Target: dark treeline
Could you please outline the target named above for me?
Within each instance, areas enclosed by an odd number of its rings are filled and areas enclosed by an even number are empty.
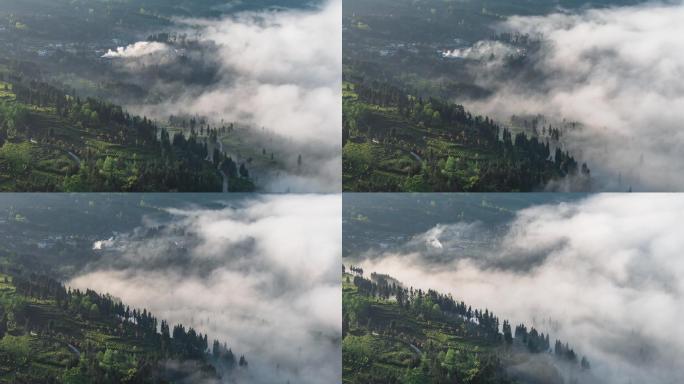
[[[569,345],[558,340],[552,350],[549,342],[550,336],[532,328],[528,329],[524,324],[518,325],[513,334],[510,323],[506,320],[502,321],[492,312],[487,309],[475,309],[463,302],[455,300],[450,294],[441,294],[434,290],[425,291],[411,287],[405,288],[389,276],[372,273],[370,279],[363,278],[362,268],[350,266],[347,280],[357,288],[358,296],[348,296],[344,298],[343,325],[343,337],[349,333],[352,326],[362,327],[370,331],[409,343],[428,355],[428,367],[424,367],[429,374],[432,383],[453,382],[458,373],[444,368],[455,365],[447,360],[454,358],[445,347],[436,345],[429,340],[425,341],[413,330],[397,318],[391,318],[371,308],[370,298],[386,303],[395,303],[398,308],[401,318],[413,318],[423,321],[448,324],[448,332],[458,337],[471,338],[506,349],[511,348],[522,349],[533,354],[545,353],[561,361],[576,365],[582,369],[590,369],[589,361],[583,357],[579,363],[576,353]],[[469,381],[473,383],[486,382],[500,373],[501,363],[496,356],[491,356],[483,361],[482,381]]]
[[[0,146],[7,140],[16,143],[30,141],[45,148],[57,151],[74,159],[76,163],[65,170],[62,180],[33,181],[29,165],[10,170],[14,179],[24,181],[19,187],[23,190],[61,191],[221,191],[221,176],[218,172],[226,162],[225,168],[231,169],[232,160],[224,156],[217,161],[209,157],[207,140],[199,139],[193,128],[188,136],[177,132],[171,140],[166,130],[159,127],[150,119],[129,114],[119,106],[93,98],[81,99],[45,83],[24,80],[17,75],[6,75],[4,88],[10,87],[17,100],[0,101]],[[237,172],[238,165],[232,163],[237,170],[231,174],[244,182],[232,184],[247,190],[254,189],[243,163],[244,173]],[[210,136],[215,144],[219,131],[215,131]]]
[[[540,36],[534,37],[530,36],[528,33],[512,32],[504,32],[496,34],[493,38],[493,40],[516,46],[530,48],[538,47],[541,42]]]
[[[195,37],[190,37],[187,33],[165,32],[161,32],[152,34],[147,37],[146,41],[157,42],[172,45],[185,48],[195,48],[201,45],[203,43]]]
[[[558,146],[554,149],[548,140],[542,141],[535,135],[529,136],[523,132],[514,133],[485,116],[474,116],[461,105],[447,102],[431,97],[426,98],[411,96],[395,86],[379,82],[364,84],[363,79],[355,79],[354,90],[361,102],[347,102],[344,109],[343,134],[343,145],[350,141],[368,140],[411,152],[421,159],[422,166],[409,169],[409,178],[420,174],[420,183],[435,191],[528,191],[539,189],[552,179],[581,174],[587,179],[591,175],[585,163],[580,167],[572,155]],[[433,146],[424,147],[418,143],[415,134],[391,126],[378,126],[377,119],[369,123],[367,105],[376,106],[393,110],[415,127],[447,143],[455,143],[463,147],[476,148],[483,155],[469,160],[444,149],[437,149]],[[405,185],[368,185],[370,190],[394,191],[407,189]],[[468,169],[475,170],[478,176],[465,182],[459,174]]]
[[[205,118],[194,116],[188,117],[171,115],[168,122],[173,126],[180,127],[185,131],[189,131],[189,138],[186,140],[184,135],[179,133],[175,133],[172,141],[173,145],[189,146],[196,145],[198,136],[206,136],[209,143],[213,144],[214,148],[209,159],[218,169],[223,171],[230,180],[232,185],[249,181],[249,172],[244,162],[238,163],[225,153],[221,153],[217,144],[219,137],[234,131],[234,123],[227,125],[222,123],[220,127],[210,125]],[[162,136],[162,142],[169,139]],[[207,146],[205,141],[204,149],[206,150]],[[204,156],[208,156],[207,152]]]
[[[558,359],[565,360],[576,365],[578,363],[578,359],[577,355],[568,343],[563,344],[561,340],[556,340],[552,351],[550,344],[549,335],[544,336],[544,333],[540,333],[533,327],[528,330],[524,324],[520,324],[516,326],[514,336],[516,340],[520,340],[528,349],[532,353],[548,353],[552,352]],[[589,369],[590,365],[586,357],[582,357],[581,361],[579,361],[581,369]],[[506,332],[510,333],[510,325],[506,324],[508,328],[504,328],[504,333],[506,336]]]
[[[548,126],[544,123],[544,118],[540,115],[530,117],[514,115],[511,118],[511,122],[516,125],[522,126],[526,129],[531,130],[537,137],[544,138],[553,142],[558,143],[565,134],[565,130],[563,126],[559,127],[555,127],[549,123]],[[567,125],[573,129],[577,128],[578,124],[576,121],[571,123],[564,124]]]
[[[26,80],[16,75],[6,75],[7,87],[9,86],[16,97],[16,101],[25,105],[24,110],[29,106],[45,108],[53,107],[57,115],[82,128],[90,126],[106,126],[113,125],[105,132],[100,133],[103,139],[122,145],[129,144],[146,145],[156,141],[157,127],[152,121],[144,117],[130,115],[119,106],[93,98],[82,99],[48,84],[32,80]],[[30,120],[31,116],[23,116],[27,119],[12,127],[20,132],[35,138],[49,137],[55,131],[49,129],[45,131],[39,129],[44,127],[38,126],[36,121]],[[3,132],[6,138],[8,132]],[[22,108],[21,104],[16,107]]]
[[[168,120],[170,125],[183,128],[183,130],[188,130],[192,133],[194,132],[201,136],[205,135],[209,137],[210,143],[216,143],[218,139],[219,135],[224,135],[234,131],[234,123],[227,125],[223,123],[219,126],[213,126],[213,128],[206,118],[199,116],[187,116],[171,115]]]
[[[165,320],[160,321],[150,312],[145,309],[133,309],[112,297],[89,290],[84,291],[67,288],[61,283],[49,277],[32,273],[27,275],[14,274],[4,278],[4,284],[11,283],[16,289],[12,295],[3,294],[0,300],[2,314],[0,324],[0,341],[8,332],[13,335],[30,334],[47,341],[60,342],[72,349],[75,356],[67,365],[61,381],[54,377],[40,382],[78,382],[77,377],[88,378],[88,382],[109,383],[145,383],[158,382],[164,375],[162,366],[165,361],[197,361],[207,376],[219,377],[221,373],[239,366],[247,368],[248,363],[243,355],[237,360],[230,347],[215,340],[210,348],[207,336],[181,324],[171,327]],[[125,350],[83,337],[82,330],[72,328],[71,322],[64,316],[98,325],[98,332],[146,347],[141,349]],[[23,364],[0,350],[0,363],[4,366],[17,366]],[[36,309],[46,304],[35,304],[35,300],[54,303],[55,308],[46,312]],[[35,382],[36,376],[25,382]],[[131,370],[136,373],[130,377]]]

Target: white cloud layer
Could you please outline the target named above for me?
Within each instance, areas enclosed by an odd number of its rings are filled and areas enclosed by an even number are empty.
[[[238,14],[215,22],[203,21],[203,39],[217,43],[226,81],[233,83],[226,87],[221,87],[189,101],[188,110],[205,115],[219,114],[237,120],[246,117],[257,127],[264,127],[305,142],[340,144],[341,130],[341,0],[327,2],[322,8],[313,11],[289,10]]]
[[[175,216],[171,222],[160,224],[149,220],[141,227],[96,245],[106,253],[102,261],[86,266],[86,272],[70,280],[69,286],[111,293],[133,307],[146,308],[172,324],[182,323],[227,343],[237,353],[245,355],[250,364],[247,376],[243,375],[238,382],[255,383],[291,382],[296,383],[334,383],[341,377],[341,312],[340,279],[341,239],[341,196],[328,195],[283,195],[253,198],[245,207],[217,210],[193,209],[169,210]],[[141,235],[154,228],[152,236]]]
[[[637,6],[587,10],[577,14],[556,14],[534,17],[513,17],[503,24],[504,29],[544,37],[541,55],[535,62],[536,69],[542,76],[533,82],[525,76],[519,79],[509,75],[491,77],[486,74],[479,79],[498,92],[488,100],[470,105],[475,110],[505,119],[514,114],[543,114],[552,118],[583,122],[586,128],[569,134],[568,148],[587,161],[597,175],[597,188],[623,191],[632,186],[636,191],[684,191],[684,162],[680,161],[684,144],[684,83],[678,80],[684,76],[684,15],[684,3],[678,1],[670,4],[653,3]]]
[[[506,57],[518,55],[523,52],[519,49],[498,41],[484,40],[476,42],[473,46],[462,48],[458,48],[451,50],[447,50],[442,53],[443,57],[448,58],[460,58],[476,60],[500,60]]]
[[[458,241],[449,237],[470,227],[461,223],[454,224],[455,231],[439,226],[417,237],[406,246],[407,251],[375,255],[362,263],[366,271],[387,273],[414,287],[431,288],[450,293],[476,307],[487,307],[503,318],[534,325],[556,337],[570,342],[579,353],[586,354],[592,363],[592,370],[601,383],[647,382],[656,384],[675,383],[684,375],[680,362],[684,359],[684,335],[679,324],[684,315],[684,260],[681,256],[684,240],[681,234],[681,223],[684,219],[684,197],[677,195],[607,195],[594,196],[574,203],[536,206],[519,212],[504,235],[490,240],[492,245],[479,254],[464,256],[452,249],[440,259],[415,249],[415,244],[428,238],[446,245]]]
[[[150,42],[142,41],[123,47],[118,47],[115,51],[111,49],[101,57],[105,58],[135,58],[168,51],[170,48],[165,44],[157,42]]]
[[[161,119],[173,114],[202,115],[216,121],[239,122],[259,131],[264,129],[277,135],[272,142],[261,144],[277,152],[280,159],[284,159],[291,171],[270,174],[263,178],[268,180],[263,187],[268,192],[319,192],[332,193],[341,191],[341,75],[342,71],[341,24],[342,0],[328,0],[317,9],[299,10],[275,10],[236,13],[219,20],[180,20],[189,27],[191,36],[199,36],[201,42],[212,47],[205,55],[205,60],[218,65],[216,84],[205,86],[159,83],[155,87],[160,94],[166,95],[159,103],[129,107],[132,111]],[[304,165],[299,167],[296,162],[299,154],[304,158]]]

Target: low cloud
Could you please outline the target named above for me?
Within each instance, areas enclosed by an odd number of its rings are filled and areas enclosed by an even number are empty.
[[[677,382],[684,374],[680,363],[684,356],[684,337],[678,325],[684,314],[684,263],[680,255],[684,245],[681,228],[684,199],[676,195],[630,195],[599,195],[576,202],[537,206],[520,211],[500,236],[494,236],[476,252],[447,250],[450,243],[463,243],[464,239],[452,239],[457,232],[468,238],[479,239],[478,231],[462,232],[473,224],[440,225],[408,242],[404,251],[367,254],[361,263],[366,271],[386,273],[416,287],[431,288],[450,293],[474,306],[488,308],[504,318],[533,325],[571,343],[579,353],[587,355],[591,362],[594,375],[603,383],[647,382],[656,384]],[[430,245],[436,242],[443,244],[444,252]],[[416,245],[426,239],[432,239],[420,249]]]
[[[219,20],[203,19],[179,20],[179,32],[198,40],[199,47],[204,47],[199,55],[192,56],[196,66],[206,65],[212,75],[211,81],[200,84],[176,81],[170,76],[153,84],[151,88],[156,97],[141,105],[127,106],[131,111],[164,120],[170,115],[202,115],[213,121],[237,122],[249,126],[257,133],[269,132],[271,139],[262,142],[252,150],[274,152],[287,169],[279,174],[263,175],[262,186],[266,191],[278,192],[293,191],[322,192],[341,192],[341,54],[341,0],[329,0],[317,7],[306,9],[287,9],[241,12],[229,15]],[[300,153],[305,160],[301,167],[296,161]]]
[[[133,307],[146,308],[172,324],[180,322],[227,343],[234,352],[245,355],[250,365],[246,374],[242,373],[239,382],[258,383],[288,382],[307,383],[336,382],[341,375],[341,307],[339,267],[341,256],[341,197],[305,194],[249,198],[247,203],[225,209],[169,209],[172,219],[161,221],[146,219],[140,227],[95,244],[102,256],[98,261],[89,264],[69,282],[69,286],[111,293]]]
[[[488,61],[495,60],[499,61],[505,58],[522,54],[523,51],[508,44],[497,41],[483,40],[485,41],[479,41],[470,47],[458,48],[451,50],[447,50],[442,53],[443,57],[448,58],[459,58],[475,60],[486,60]]]
[[[596,189],[624,191],[631,187],[635,190],[652,191],[684,191],[684,181],[680,176],[684,171],[684,163],[680,161],[684,138],[681,123],[684,119],[684,87],[678,80],[684,73],[684,40],[680,38],[684,33],[684,4],[678,1],[669,3],[651,3],[635,6],[585,10],[580,13],[560,13],[544,16],[510,18],[500,26],[503,31],[523,33],[542,40],[541,49],[531,55],[524,69],[501,71],[499,67],[477,68],[479,84],[495,91],[493,96],[484,101],[465,102],[476,111],[489,114],[505,121],[513,115],[544,115],[561,123],[564,119],[581,122],[582,128],[567,131],[564,143],[575,155],[588,162],[594,174]]]
[[[157,42],[150,42],[142,41],[123,47],[118,47],[115,51],[111,49],[101,57],[105,58],[137,58],[141,57],[167,51],[171,49],[165,44]]]

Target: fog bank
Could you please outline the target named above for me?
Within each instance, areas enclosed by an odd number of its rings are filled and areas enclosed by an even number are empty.
[[[317,6],[304,9],[269,9],[228,14],[220,19],[178,19],[172,33],[183,36],[189,48],[173,52],[179,59],[173,62],[164,59],[167,52],[160,43],[141,42],[106,53],[105,57],[117,60],[125,75],[141,81],[151,81],[145,103],[125,106],[132,112],[165,121],[171,116],[204,116],[215,126],[234,122],[251,128],[260,142],[255,144],[248,138],[244,153],[275,153],[276,160],[285,167],[260,176],[259,186],[266,192],[341,192],[341,54],[341,0],[329,0]],[[144,74],[151,69],[163,74],[152,79]],[[304,164],[297,164],[300,153]]]
[[[543,39],[540,51],[531,54],[524,69],[501,71],[501,66],[481,66],[477,68],[479,84],[495,91],[493,96],[483,101],[464,101],[470,108],[506,121],[514,114],[541,114],[560,122],[565,119],[582,123],[584,128],[566,132],[565,145],[578,157],[588,163],[594,173],[596,189],[623,191],[631,188],[637,191],[684,191],[684,164],[681,160],[681,151],[684,146],[684,131],[681,126],[684,116],[684,84],[679,80],[684,73],[684,23],[684,3],[677,1],[668,3],[649,3],[638,6],[592,9],[576,13],[563,13],[531,17],[511,17],[499,27],[501,31],[516,32]]]
[[[684,198],[676,195],[599,195],[576,202],[537,206],[520,211],[502,235],[496,236],[476,223],[443,224],[415,237],[405,245],[405,251],[365,254],[360,259],[366,272],[386,273],[414,287],[431,288],[450,293],[474,307],[487,307],[502,318],[533,325],[544,332],[550,331],[552,339],[560,338],[574,346],[577,352],[590,358],[593,374],[605,383],[676,383],[684,374],[680,363],[684,355],[684,336],[678,325],[684,313],[684,259],[680,256],[684,245],[680,224],[684,218]],[[488,237],[488,243],[469,250],[460,250],[455,244],[478,242]]]
[[[69,286],[111,293],[132,307],[147,308],[160,319],[193,327],[213,339],[224,340],[235,353],[246,355],[250,368],[239,375],[239,383],[307,383],[336,382],[341,376],[341,307],[339,267],[341,256],[341,196],[303,195],[255,196],[244,203],[223,209],[189,208],[167,210],[173,216],[170,221],[158,222],[147,216],[139,228],[96,242],[92,247],[103,256],[84,267],[84,271],[69,282]]]

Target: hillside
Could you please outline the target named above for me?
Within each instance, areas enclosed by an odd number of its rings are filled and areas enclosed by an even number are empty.
[[[590,7],[603,8],[640,3],[644,0],[528,0],[524,1],[494,0],[449,1],[441,0],[346,0],[343,12],[343,61],[346,71],[351,66],[368,78],[411,88],[435,97],[446,98],[479,98],[488,96],[493,90],[478,82],[478,76],[486,74],[487,61],[468,59],[448,59],[443,56],[443,51],[470,47],[476,42],[495,38],[499,31],[498,24],[507,18],[516,15],[545,15],[562,10],[570,12]],[[535,64],[520,57],[505,71],[510,76],[517,76],[523,68],[531,69]],[[529,46],[513,44],[524,52]],[[495,61],[505,58],[499,54]]]
[[[542,70],[539,62],[548,54],[544,34],[528,33],[509,26],[516,16],[545,17],[554,13],[569,14],[591,8],[599,9],[641,3],[641,0],[573,0],[512,2],[503,0],[446,1],[438,0],[347,0],[343,12],[343,61],[345,137],[354,144],[344,150],[344,189],[348,191],[459,191],[511,192],[520,191],[589,191],[603,188],[605,162],[602,157],[587,154],[593,143],[584,143],[583,133],[596,122],[586,116],[571,115],[564,111],[528,108],[531,92],[516,92],[517,88],[543,89],[546,84],[554,83],[553,71]],[[444,121],[444,116],[409,116],[397,111],[396,99],[386,98],[389,87],[398,90],[389,92],[415,98],[420,107],[430,106],[429,112],[436,112],[434,102],[460,107],[474,121]],[[499,141],[505,141],[504,127],[509,131],[511,143],[516,147],[516,135],[523,134],[527,140],[524,147],[509,151],[492,141],[491,124],[499,126]],[[360,94],[358,87],[370,89],[374,95],[369,99]],[[460,136],[461,123],[469,126],[465,136]],[[581,177],[572,176],[573,160]],[[556,161],[556,147],[564,153]],[[615,176],[621,186],[623,171]],[[591,180],[588,176],[589,165],[594,172]],[[537,148],[538,143],[550,148]],[[537,104],[544,105],[545,96]],[[568,167],[560,167],[567,159]]]
[[[220,153],[209,154],[208,137],[200,137],[193,130],[187,137],[179,132],[171,138],[167,131],[144,117],[132,116],[118,106],[93,98],[82,99],[47,84],[26,80],[12,73],[3,73],[4,81],[0,82],[0,190],[14,191],[219,191],[227,189],[234,191],[250,191],[255,189],[246,169],[238,171],[238,165]],[[222,178],[229,179],[226,186]]]
[[[290,146],[277,135],[255,135],[248,117],[233,121],[215,109],[209,111],[188,109],[181,111],[171,106],[183,100],[194,99],[203,91],[229,88],[222,82],[222,62],[216,42],[200,38],[200,34],[188,32],[200,26],[189,27],[188,20],[213,23],[240,12],[264,11],[268,9],[314,8],[320,1],[286,0],[260,0],[227,3],[221,0],[146,0],[119,1],[83,0],[7,0],[0,3],[0,82],[13,83],[9,76],[20,76],[24,85],[47,83],[86,102],[90,99],[123,107],[132,113],[156,120],[158,139],[162,128],[168,131],[172,144],[174,132],[182,132],[188,141],[193,132],[168,122],[183,112],[185,120],[206,120],[196,127],[195,142],[208,143],[207,157],[202,147],[194,151],[173,146],[175,158],[171,159],[142,138],[136,143],[123,143],[104,136],[117,134],[115,124],[100,117],[98,125],[80,118],[66,118],[41,105],[28,105],[39,130],[53,128],[67,146],[43,146],[40,137],[13,138],[0,158],[0,191],[152,191],[245,192],[267,187],[272,178],[284,171],[293,171],[299,152],[289,154]],[[65,174],[74,175],[79,162],[84,163],[86,152],[105,162],[111,156],[118,174],[104,176],[102,167],[87,168],[88,176],[64,183]],[[113,53],[136,44],[164,43],[170,53],[161,58],[152,54],[133,57],[117,56]],[[214,160],[214,149],[218,146],[227,155]],[[210,127],[220,135],[201,134],[200,129],[207,131]],[[225,130],[234,123],[244,129]],[[79,122],[91,132],[82,132]],[[5,122],[0,114],[0,126]],[[215,164],[203,164],[205,159]]]
[[[404,287],[396,280],[386,275],[372,274],[370,279],[363,278],[363,269],[350,267],[349,273],[343,273],[343,383],[359,383],[560,383],[587,382],[592,379],[589,362],[575,353],[570,346],[558,341],[551,347],[549,336],[525,325],[517,325],[514,332],[508,321],[503,321],[487,310],[474,309],[463,302],[457,302],[449,295],[443,295],[431,290],[427,292]]]
[[[416,97],[388,84],[376,82],[367,83],[364,78],[349,74],[343,86],[343,182],[345,191],[405,191],[418,192],[441,191],[527,191],[542,190],[551,181],[580,175],[576,182],[584,187],[590,183],[590,173],[586,164],[579,166],[572,155],[538,139],[521,132],[515,134],[486,117],[474,116],[461,106],[433,98]]]
[[[26,272],[22,268],[4,263],[0,275],[0,383],[144,383],[195,382],[199,380],[216,380],[238,369],[246,369],[248,363],[243,356],[238,360],[231,350],[216,340],[210,346],[207,336],[179,324],[172,327],[163,320],[159,320],[146,310],[133,309],[112,297],[89,290],[85,291],[67,289],[60,283],[48,277]]]

